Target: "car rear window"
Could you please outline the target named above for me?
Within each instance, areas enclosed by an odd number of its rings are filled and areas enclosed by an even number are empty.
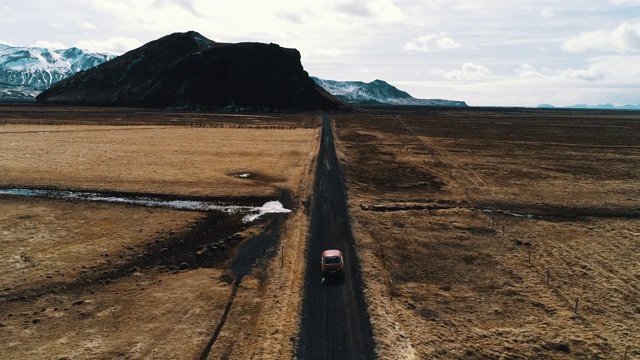
[[[334,256],[330,256],[332,257],[325,257],[325,264],[340,264],[341,262],[340,257]]]

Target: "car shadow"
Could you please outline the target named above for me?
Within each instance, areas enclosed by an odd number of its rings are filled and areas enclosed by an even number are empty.
[[[322,285],[327,286],[345,285],[345,276],[343,275],[328,275],[323,277],[321,281]]]

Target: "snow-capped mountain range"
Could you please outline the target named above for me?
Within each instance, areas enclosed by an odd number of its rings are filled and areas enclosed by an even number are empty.
[[[117,56],[90,52],[73,47],[67,49],[55,50],[37,47],[16,47],[0,43],[0,100],[34,100],[36,96],[55,83],[78,72],[87,70],[117,57]],[[464,101],[457,101],[437,99],[417,99],[380,79],[367,83],[359,81],[343,81],[325,80],[315,77],[311,77],[314,81],[328,92],[346,103],[355,104],[400,105],[441,106],[467,106]]]
[[[377,80],[367,83],[359,81],[342,81],[326,80],[315,77],[312,77],[313,80],[331,94],[348,103],[366,105],[364,104],[381,105],[403,105],[426,106],[468,106],[464,101],[460,101],[437,99],[418,99],[413,97],[406,92],[398,89],[382,80]]]
[[[86,70],[114,58],[116,56],[85,51],[74,47],[66,49],[54,50],[37,47],[15,47],[0,43],[0,98],[23,99],[33,99],[39,93],[58,81],[80,71]]]

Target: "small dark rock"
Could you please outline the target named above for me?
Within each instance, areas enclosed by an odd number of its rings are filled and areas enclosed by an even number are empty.
[[[186,269],[190,266],[185,262],[183,262],[182,264],[181,262],[180,269],[182,270]]]
[[[558,351],[566,353],[570,353],[570,348],[568,344],[564,343],[547,343],[542,346],[542,347],[547,350],[551,350]]]
[[[86,302],[83,300],[79,300],[73,303],[72,304],[72,305],[77,306],[84,304]]]
[[[36,324],[41,322],[41,319],[36,318],[31,321],[33,322],[31,323]]]

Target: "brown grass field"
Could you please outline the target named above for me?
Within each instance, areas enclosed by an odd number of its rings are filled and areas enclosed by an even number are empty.
[[[639,113],[610,112],[485,109],[402,111],[396,110],[334,116],[342,162],[347,174],[351,216],[362,260],[372,323],[381,358],[408,359],[624,359],[640,358],[640,203],[640,117]]]
[[[636,112],[510,109],[372,109],[333,115],[336,144],[347,182],[351,218],[379,357],[385,359],[621,359],[640,359],[640,131],[640,115]],[[199,359],[224,314],[234,288],[230,268],[242,247],[270,227],[276,217],[244,225],[238,215],[218,216],[207,213],[100,203],[0,196],[0,354],[7,359]],[[320,114],[214,114],[188,112],[2,105],[0,109],[0,187],[28,187],[229,199],[247,202],[278,198],[284,189],[290,194],[292,213],[284,217],[277,252],[242,279],[209,359],[290,358],[296,341],[308,220],[304,207],[310,197],[319,137]],[[201,242],[225,245],[202,252]],[[234,177],[249,171],[252,178]]]
[[[246,225],[240,222],[240,214],[223,217],[196,212],[112,204],[0,196],[0,351],[2,359],[169,359],[199,359],[222,317],[233,290],[230,268],[241,243],[248,242],[268,226],[264,221]],[[281,227],[280,243],[287,251],[278,253],[277,264],[265,264],[243,278],[233,299],[233,306],[208,358],[248,358],[257,354],[273,359],[290,355],[297,326],[300,284],[304,270],[303,257],[307,230],[302,202],[308,199],[320,132],[318,114],[248,116],[107,109],[20,106],[0,108],[0,186],[45,188],[227,199],[244,203],[277,199],[282,189],[288,190],[293,211]],[[252,173],[250,179],[233,176],[240,173]],[[219,245],[202,249],[202,243]]]

